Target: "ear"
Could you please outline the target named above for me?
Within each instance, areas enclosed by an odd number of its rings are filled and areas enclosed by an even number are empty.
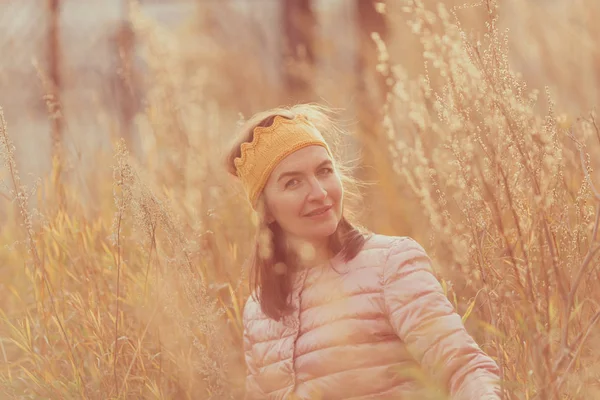
[[[267,208],[265,211],[265,221],[267,225],[271,224],[271,223],[275,222],[275,219],[271,213]]]

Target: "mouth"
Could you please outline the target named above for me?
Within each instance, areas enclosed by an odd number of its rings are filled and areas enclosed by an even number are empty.
[[[309,213],[305,214],[306,217],[312,217],[319,216],[324,214],[328,211],[334,206],[330,205],[328,206],[326,206],[318,208],[314,210]]]

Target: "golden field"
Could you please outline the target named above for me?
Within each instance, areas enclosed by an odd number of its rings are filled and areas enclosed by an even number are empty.
[[[0,175],[0,399],[237,399],[243,396],[242,309],[249,292],[244,262],[252,246],[256,221],[238,184],[227,175],[221,161],[239,120],[268,107],[311,100],[336,108],[349,137],[336,146],[341,158],[354,162],[356,176],[365,181],[358,222],[377,233],[414,236],[428,250],[448,296],[478,342],[501,366],[505,399],[600,399],[600,117],[595,108],[600,96],[600,5],[593,1],[486,0],[474,3],[390,0],[376,9],[387,23],[386,33],[368,35],[365,43],[344,31],[357,23],[339,8],[320,6],[314,59],[273,60],[267,50],[273,46],[273,12],[239,9],[234,2],[202,2],[182,23],[167,27],[134,2],[127,11],[136,43],[135,64],[125,63],[119,70],[126,87],[135,86],[136,106],[124,135],[122,117],[109,101],[78,102],[78,86],[94,92],[94,85],[65,72],[64,85],[74,85],[60,97],[43,64],[33,62],[43,113],[51,128],[26,135],[18,130],[31,115],[10,105],[0,124],[0,151],[4,163]],[[107,146],[71,144],[85,134],[80,116],[89,116],[95,133],[106,137]],[[284,63],[303,83],[297,91],[288,92],[278,69]],[[32,176],[30,166],[40,156],[51,161]],[[7,85],[11,74],[0,70],[0,79]]]

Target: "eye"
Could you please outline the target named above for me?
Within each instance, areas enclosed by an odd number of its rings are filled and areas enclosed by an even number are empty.
[[[289,188],[295,186],[300,181],[297,179],[292,179],[285,183],[285,188]]]
[[[326,175],[330,174],[334,172],[332,168],[328,167],[321,169],[320,172],[321,174]]]

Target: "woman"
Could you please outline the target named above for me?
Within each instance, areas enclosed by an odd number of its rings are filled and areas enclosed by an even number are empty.
[[[244,309],[244,348],[247,367],[246,399],[424,399],[423,371],[455,399],[476,400],[500,398],[498,367],[477,345],[467,332],[432,272],[429,259],[423,248],[411,238],[364,233],[348,221],[344,183],[349,181],[324,138],[324,133],[338,132],[323,106],[300,105],[285,109],[273,109],[253,116],[243,127],[228,157],[228,170],[239,178],[260,221],[254,254],[251,260],[251,285],[253,292]]]

